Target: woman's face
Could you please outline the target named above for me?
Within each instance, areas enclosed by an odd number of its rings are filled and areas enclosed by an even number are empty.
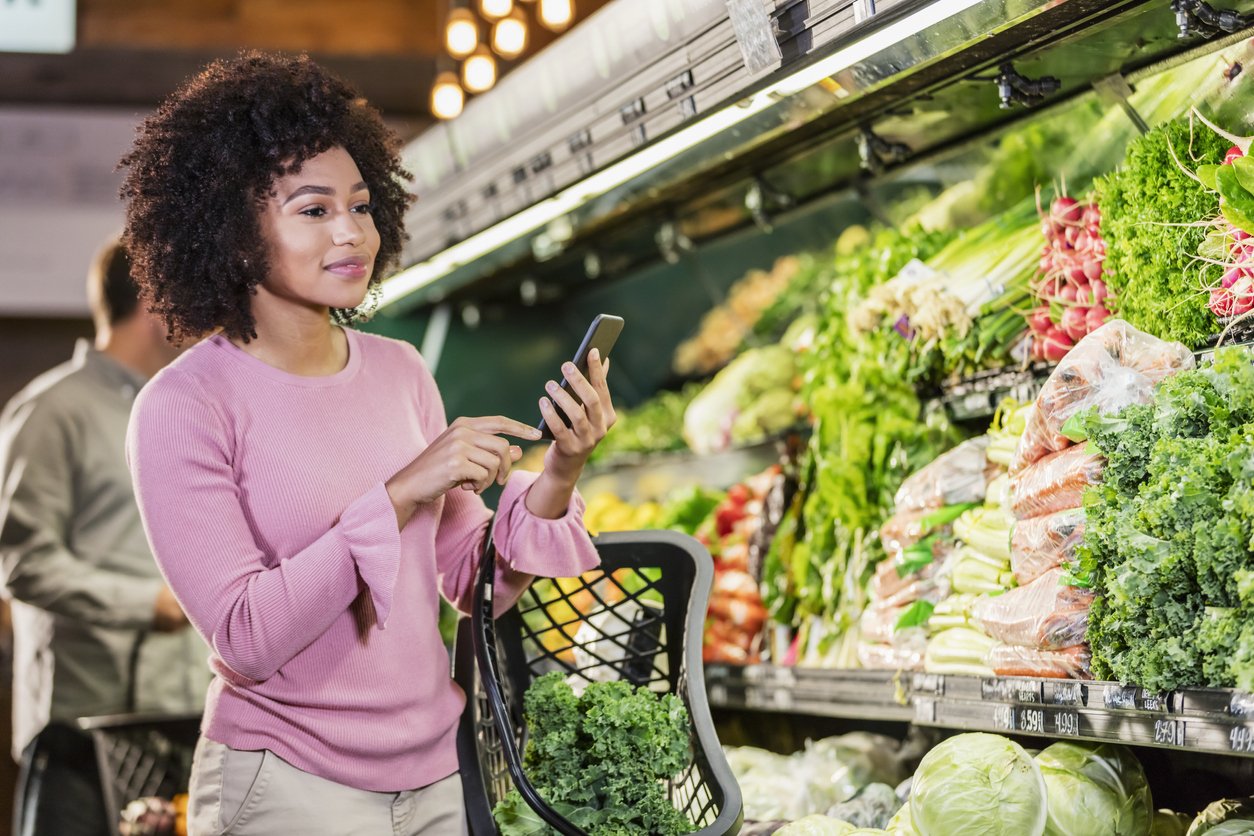
[[[354,308],[364,300],[381,240],[371,215],[370,195],[357,166],[346,150],[337,146],[306,161],[297,172],[278,178],[261,214],[261,230],[269,248],[270,270],[262,283],[262,290],[283,300],[307,307]]]

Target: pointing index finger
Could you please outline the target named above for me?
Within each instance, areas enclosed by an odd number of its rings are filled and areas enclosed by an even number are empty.
[[[487,416],[473,419],[473,428],[479,431],[493,434],[506,435],[527,440],[538,440],[541,436],[540,431],[534,427],[504,416]]]

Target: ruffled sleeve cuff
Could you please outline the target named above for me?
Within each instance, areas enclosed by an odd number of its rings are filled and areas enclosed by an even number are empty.
[[[350,505],[340,517],[339,528],[346,541],[359,575],[369,590],[376,615],[376,623],[383,629],[390,613],[400,561],[400,534],[395,510],[384,483],[380,482]]]
[[[526,508],[526,495],[537,477],[536,473],[516,472],[511,475],[500,499],[494,536],[496,547],[509,567],[516,573],[547,577],[576,577],[599,566],[600,559],[583,522],[584,502],[576,490],[564,515],[556,520],[537,517]]]

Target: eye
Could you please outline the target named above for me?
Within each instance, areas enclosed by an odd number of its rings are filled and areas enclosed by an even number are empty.
[[[359,214],[366,214],[368,215],[373,213],[373,204],[369,203],[363,203],[354,206],[351,210],[352,211]]]
[[[325,208],[319,205],[314,205],[301,210],[299,214],[306,216],[315,218],[324,216],[326,212]]]

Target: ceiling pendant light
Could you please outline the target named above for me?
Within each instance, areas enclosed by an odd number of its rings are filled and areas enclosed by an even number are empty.
[[[462,83],[468,92],[476,94],[483,93],[491,89],[495,85],[497,78],[497,71],[496,60],[492,53],[485,46],[481,46],[463,61],[461,73]]]
[[[473,14],[466,8],[454,8],[449,11],[445,28],[445,45],[448,52],[454,58],[463,58],[473,52],[479,43],[479,26]]]
[[[520,10],[516,9],[507,16],[497,21],[493,28],[492,35],[492,48],[499,55],[507,59],[516,58],[524,52],[527,46],[528,38],[527,20]]]
[[[513,11],[513,0],[479,0],[478,5],[480,13],[484,18],[490,21],[494,21],[507,16]]]
[[[465,99],[464,92],[459,82],[457,74],[451,71],[444,71],[437,75],[431,93],[430,108],[433,115],[437,118],[443,120],[451,120],[460,115],[464,107]]]
[[[574,20],[574,5],[573,0],[539,0],[538,16],[542,25],[554,32],[561,32],[568,28]]]

